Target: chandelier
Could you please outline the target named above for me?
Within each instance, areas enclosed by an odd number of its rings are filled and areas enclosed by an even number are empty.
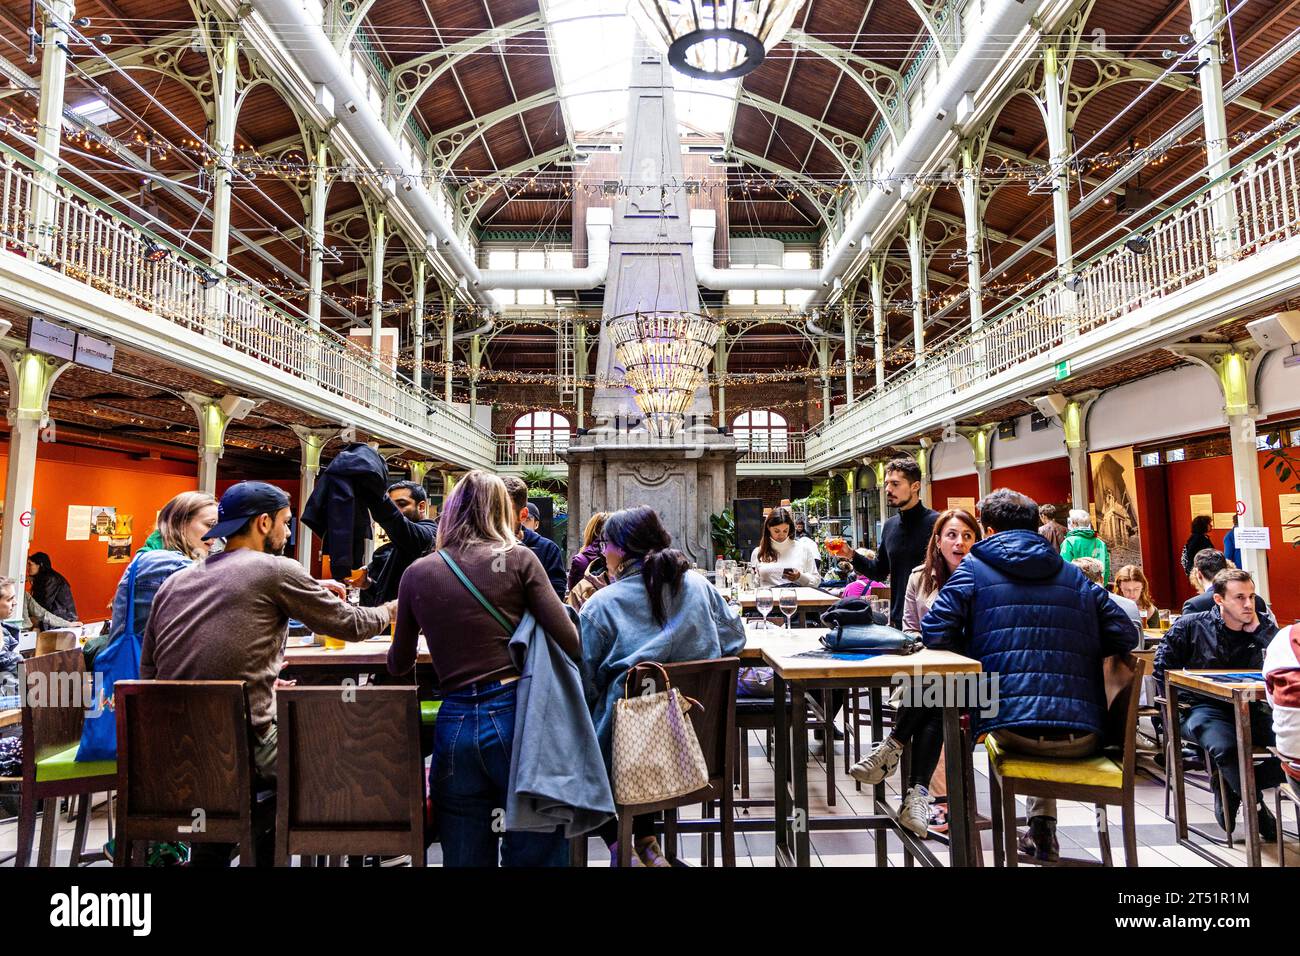
[[[699,79],[729,79],[745,75],[759,66],[766,54],[784,38],[804,0],[630,0],[629,12],[649,42],[661,52],[666,52],[670,63],[680,72]]]
[[[720,331],[718,323],[711,316],[681,311],[628,312],[608,319],[607,329],[618,360],[625,370],[624,379],[635,392],[637,405],[645,416],[648,429],[654,437],[669,438],[676,434],[692,404],[696,391],[706,384],[706,374]]]

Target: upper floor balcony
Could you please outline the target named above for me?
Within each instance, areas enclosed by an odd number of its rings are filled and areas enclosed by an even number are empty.
[[[140,227],[68,182],[44,178],[27,158],[0,144],[0,295],[21,307],[66,320],[141,351],[343,425],[354,425],[373,435],[456,465],[488,467],[494,460],[493,437],[435,394],[413,384],[343,337],[275,305],[273,292],[238,276],[217,277],[208,267],[143,232]],[[43,204],[50,211],[43,227],[34,222],[33,211]]]
[[[918,435],[1011,399],[1040,392],[1061,374],[1077,374],[1174,341],[1283,298],[1300,286],[1300,133],[1293,132],[1250,157],[1080,265],[1068,282],[1057,280],[987,319],[981,328],[957,333],[928,347],[921,362],[893,377],[808,435],[808,466],[819,471]]]

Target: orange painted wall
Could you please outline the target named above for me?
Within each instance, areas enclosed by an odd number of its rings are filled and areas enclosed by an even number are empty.
[[[41,445],[38,451],[34,499],[31,550],[49,553],[53,567],[69,579],[80,619],[88,621],[108,619],[110,603],[125,565],[107,563],[107,543],[94,536],[85,541],[66,541],[67,509],[69,505],[115,506],[120,514],[133,514],[133,549],[140,547],[154,528],[156,512],[174,495],[197,487],[196,465],[170,460],[136,460],[126,453],[56,443]],[[0,494],[6,481],[8,443],[0,444]]]
[[[1153,469],[1140,469],[1141,472],[1163,472],[1163,490],[1153,474],[1151,480],[1140,483],[1150,498],[1142,513],[1143,535],[1147,534],[1148,506],[1160,510],[1168,528],[1168,543],[1165,553],[1148,555],[1144,544],[1144,564],[1150,567],[1154,561],[1167,563],[1170,582],[1175,592],[1173,606],[1178,607],[1194,593],[1176,562],[1190,531],[1189,495],[1211,494],[1215,511],[1227,512],[1235,510],[1235,490],[1230,455],[1193,461],[1172,463]],[[1270,601],[1281,625],[1300,621],[1300,549],[1282,542],[1279,494],[1293,492],[1292,488],[1281,483],[1274,472],[1263,468],[1267,453],[1260,452],[1263,522],[1271,531],[1272,547],[1269,554]],[[1213,529],[1208,533],[1216,547],[1221,547],[1227,531]]]

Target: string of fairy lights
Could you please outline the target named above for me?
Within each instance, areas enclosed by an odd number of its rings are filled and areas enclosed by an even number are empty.
[[[175,154],[186,155],[210,175],[225,164],[252,179],[259,175],[273,176],[306,188],[319,172],[331,180],[349,182],[381,182],[388,179],[405,188],[418,183],[428,189],[441,186],[476,197],[505,187],[518,191],[559,189],[568,197],[579,191],[591,196],[624,195],[662,189],[682,189],[692,195],[726,190],[729,195],[767,189],[787,193],[792,200],[801,187],[821,199],[833,200],[860,186],[895,186],[905,182],[936,187],[956,187],[966,174],[956,170],[896,177],[802,174],[797,182],[779,174],[753,170],[715,179],[682,177],[632,184],[606,180],[581,181],[583,177],[562,169],[542,169],[523,174],[506,175],[494,170],[451,169],[419,173],[382,165],[365,166],[352,163],[318,165],[305,155],[305,148],[293,145],[272,156],[253,146],[238,144],[231,156],[223,158],[207,143],[187,137],[175,144],[155,130],[146,134],[138,130],[123,138],[101,131],[77,129],[62,132],[65,142],[89,152],[99,151],[107,158],[118,158],[122,149],[149,148],[156,163],[165,163]],[[1210,141],[1189,133],[1169,144],[1138,144],[1071,158],[1066,169],[1076,177],[1112,171],[1138,160],[1146,167],[1158,168],[1188,150],[1206,151]],[[1052,163],[1004,156],[992,156],[975,175],[981,182],[1034,184],[1059,171]],[[36,134],[43,128],[36,118],[19,114],[11,106],[0,120],[0,133]],[[1227,137],[1230,144],[1243,142],[1257,134],[1245,129]],[[1294,121],[1278,125],[1279,136],[1299,125]]]

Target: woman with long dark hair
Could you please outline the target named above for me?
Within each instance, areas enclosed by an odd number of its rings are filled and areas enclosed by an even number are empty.
[[[922,839],[927,837],[931,824],[931,786],[943,750],[942,712],[939,708],[898,704],[892,732],[866,757],[851,768],[850,773],[855,779],[870,785],[878,784],[892,774],[907,743],[913,747],[908,781],[899,815],[901,824]],[[913,570],[908,580],[903,615],[904,632],[919,637],[921,622],[941,589],[972,547],[983,535],[974,516],[961,509],[949,509],[939,515],[928,543],[925,562]]]
[[[1191,521],[1190,534],[1182,550],[1180,561],[1185,573],[1190,575],[1197,553],[1206,549],[1214,549],[1214,544],[1208,534],[1213,521],[1209,515],[1198,515]]]
[[[627,671],[645,661],[661,663],[718,658],[736,654],[746,643],[743,624],[718,591],[701,573],[691,571],[683,553],[671,547],[673,541],[654,510],[644,506],[611,513],[605,521],[603,552],[612,583],[593,594],[579,614],[583,649],[582,667],[587,699],[608,768],[610,760],[614,704],[623,694]],[[669,866],[655,838],[652,818],[638,818],[633,825],[637,841],[632,857],[633,865]],[[611,823],[601,832],[611,847],[611,859],[617,861],[616,824]]]
[[[38,629],[48,629],[65,626],[77,622],[77,612],[70,585],[64,576],[53,569],[50,557],[44,552],[34,552],[28,557],[27,574],[31,587],[26,607],[27,615]]]
[[[821,583],[817,546],[810,538],[797,536],[794,517],[786,507],[772,508],[764,522],[759,545],[751,553],[751,563],[757,566],[760,585],[765,587],[798,586],[815,587]]]

